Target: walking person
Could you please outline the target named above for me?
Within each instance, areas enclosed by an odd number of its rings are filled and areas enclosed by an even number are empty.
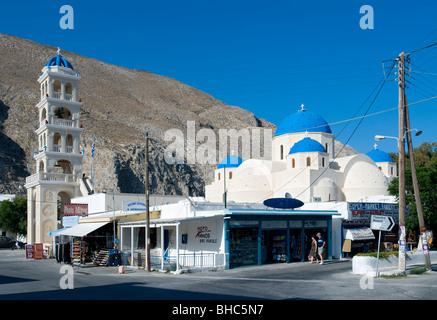
[[[314,259],[316,259],[316,263],[319,263],[317,256],[317,241],[315,237],[316,236],[312,236],[311,248],[310,253],[310,263],[312,264]]]
[[[318,247],[317,245],[318,250],[317,251],[319,255],[321,260],[320,264],[324,264],[323,256],[325,249],[326,242],[325,241],[320,232],[318,233],[317,234],[318,239],[317,241]]]

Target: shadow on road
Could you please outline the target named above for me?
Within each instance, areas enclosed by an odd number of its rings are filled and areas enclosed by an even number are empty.
[[[136,282],[128,282],[128,283],[72,289],[44,291],[23,293],[9,294],[0,295],[0,300],[254,300],[259,299],[254,297],[222,294],[203,293],[179,290],[163,289],[151,287],[147,287],[144,283]],[[11,282],[20,281],[20,278],[10,279]],[[30,279],[24,279],[23,281],[34,281]],[[4,278],[12,278],[10,277],[1,277]]]

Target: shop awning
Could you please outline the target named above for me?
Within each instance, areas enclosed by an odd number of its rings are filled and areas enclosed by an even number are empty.
[[[51,231],[46,234],[49,236],[57,236],[61,235],[59,233],[72,227],[64,227],[66,228],[62,228],[57,230]]]
[[[354,229],[345,229],[345,239],[349,239],[353,241],[362,240],[371,240],[375,239],[373,232],[370,228],[358,228]]]
[[[66,235],[71,236],[82,237],[102,227],[108,223],[110,222],[95,222],[93,223],[81,223],[65,230],[59,232],[59,235]]]

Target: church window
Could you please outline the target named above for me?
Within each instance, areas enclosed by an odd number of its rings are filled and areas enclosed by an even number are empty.
[[[292,168],[295,168],[295,160],[296,159],[292,158]]]
[[[280,159],[283,160],[283,145],[281,145],[280,148]]]
[[[218,174],[218,180],[222,179],[221,178],[221,174],[219,172]]]
[[[325,159],[326,158],[322,157],[322,167],[325,167]]]
[[[61,93],[61,82],[59,80],[55,80],[54,83],[54,92],[59,93]]]
[[[306,159],[306,164],[308,167],[311,166],[311,159],[312,158],[308,157]]]

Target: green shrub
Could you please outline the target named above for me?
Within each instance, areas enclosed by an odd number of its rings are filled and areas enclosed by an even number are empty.
[[[395,255],[393,256],[399,257],[399,252],[397,251],[391,251],[389,252],[380,252],[379,254],[379,258],[382,259],[389,259],[387,258],[391,255]],[[368,256],[377,258],[377,252],[371,252],[369,253],[360,253],[356,255],[358,256]]]

